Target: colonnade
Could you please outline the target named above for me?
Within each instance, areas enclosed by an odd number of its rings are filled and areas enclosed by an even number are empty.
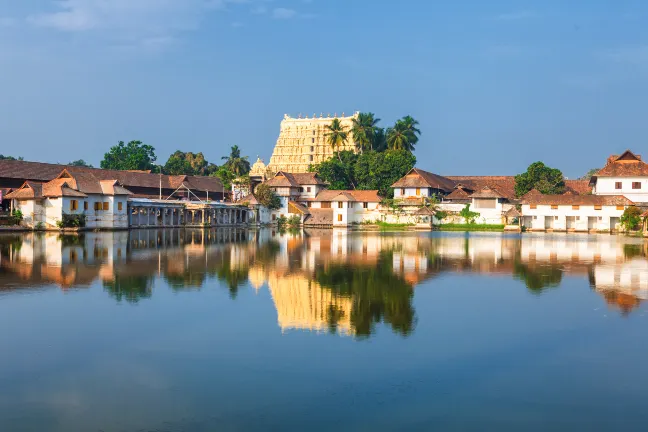
[[[245,225],[249,223],[249,210],[243,208],[231,207],[218,207],[204,206],[192,208],[175,205],[149,205],[137,203],[129,203],[129,227],[166,227],[189,226],[228,226]]]

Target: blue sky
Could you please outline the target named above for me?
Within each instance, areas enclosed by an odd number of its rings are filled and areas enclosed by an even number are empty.
[[[603,164],[608,155],[629,148],[643,154],[648,132],[648,2],[585,0],[576,1],[283,0],[0,0],[0,152],[39,161],[66,162],[80,157],[97,165],[106,150],[119,140],[139,139],[154,146],[162,163],[174,150],[201,151],[215,163],[236,143],[253,161],[258,154],[268,162],[283,114],[373,111],[386,125],[409,113],[420,121],[423,134],[416,153],[419,167],[444,174],[464,175],[515,174],[540,159],[574,177]]]

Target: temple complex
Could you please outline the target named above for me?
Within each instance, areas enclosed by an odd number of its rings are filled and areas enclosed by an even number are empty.
[[[331,124],[333,118],[338,118],[347,131],[351,131],[352,121],[359,113],[345,117],[343,112],[342,117],[327,115],[325,118],[323,114],[316,118],[315,113],[312,118],[299,116],[295,119],[286,114],[281,123],[279,136],[267,169],[274,173],[281,171],[292,173],[307,173],[310,165],[320,163],[331,158],[335,153],[327,141],[326,132],[326,126]],[[355,144],[350,133],[349,138],[345,144],[339,148],[340,151],[349,150],[355,151]]]

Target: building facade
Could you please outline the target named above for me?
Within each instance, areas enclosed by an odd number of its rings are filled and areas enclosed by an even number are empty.
[[[274,173],[281,171],[292,173],[307,173],[310,165],[318,164],[334,156],[334,152],[327,140],[326,131],[326,126],[330,125],[334,118],[339,119],[343,127],[350,131],[353,119],[358,117],[358,112],[351,116],[329,116],[324,117],[322,113],[318,118],[314,114],[312,118],[300,116],[295,118],[285,114],[280,126],[280,134],[267,168]],[[347,150],[355,151],[355,144],[350,134],[347,142],[338,149],[342,151]]]

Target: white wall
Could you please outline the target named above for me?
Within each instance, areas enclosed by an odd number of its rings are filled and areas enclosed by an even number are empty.
[[[417,188],[404,188],[404,194],[402,191],[403,188],[394,188],[394,198],[417,197],[426,197],[430,196],[431,188],[427,188],[421,187],[419,196],[416,192]]]
[[[522,213],[524,216],[524,222],[527,228],[538,230],[544,230],[546,226],[547,222],[546,218],[550,218],[548,223],[555,230],[561,230],[574,229],[580,231],[584,231],[588,230],[589,218],[592,217],[596,218],[592,229],[601,230],[608,230],[618,228],[610,226],[610,217],[620,218],[624,211],[624,209],[617,210],[617,206],[602,206],[602,210],[595,210],[593,206],[586,206],[582,205],[576,210],[572,209],[572,205],[559,205],[557,209],[552,209],[550,205],[537,205],[537,209],[531,209],[530,205],[526,204],[522,206]],[[573,226],[568,227],[568,222],[567,217],[574,217]]]
[[[623,195],[630,200],[634,202],[648,202],[648,178],[644,177],[601,177],[597,179],[593,192],[596,195]],[[632,189],[632,182],[641,182],[641,189]],[[615,189],[615,182],[622,182],[622,189]]]

